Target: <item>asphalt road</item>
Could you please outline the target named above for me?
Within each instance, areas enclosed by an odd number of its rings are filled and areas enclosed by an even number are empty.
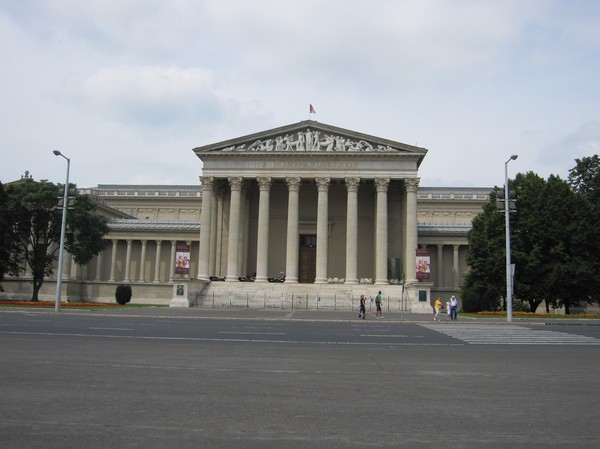
[[[358,321],[350,314],[245,313],[212,311],[162,310],[124,313],[63,313],[0,311],[0,446],[8,448],[349,448],[441,447],[446,448],[599,448],[600,432],[597,422],[600,361],[600,326],[481,323],[434,323],[424,319],[407,321],[391,319]]]

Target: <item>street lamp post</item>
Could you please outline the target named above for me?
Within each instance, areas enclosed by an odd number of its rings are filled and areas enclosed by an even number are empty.
[[[504,197],[505,219],[506,243],[506,287],[507,293],[506,297],[507,307],[507,322],[512,322],[512,310],[513,282],[511,263],[511,255],[510,232],[510,222],[509,199],[508,170],[508,163],[512,160],[516,160],[519,155],[512,155],[505,163],[505,193]]]
[[[69,178],[70,166],[70,159],[57,150],[53,150],[53,155],[63,157],[67,162],[66,180],[64,185],[62,219],[59,252],[58,269],[56,290],[55,312],[60,312],[61,306],[61,298],[62,278],[63,266],[64,244],[66,228],[66,221],[68,201]]]

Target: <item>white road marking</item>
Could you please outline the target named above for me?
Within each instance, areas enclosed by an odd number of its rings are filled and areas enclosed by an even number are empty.
[[[228,332],[222,331],[224,332],[219,332],[219,334],[231,334],[250,335],[286,335],[285,332],[236,332],[232,331]]]
[[[253,339],[233,338],[213,338],[191,337],[168,337],[146,336],[117,335],[103,334],[64,333],[40,332],[24,332],[0,331],[0,334],[10,335],[49,336],[87,338],[127,339],[134,340],[180,341],[203,342],[218,342],[251,343],[282,344],[334,345],[337,346],[381,346],[382,342],[371,342],[361,341],[357,342],[343,341],[318,341],[284,340]],[[385,346],[427,346],[434,347],[465,346],[461,343],[411,343],[389,342]]]
[[[442,326],[433,324],[421,325],[422,326],[470,344],[493,345],[600,345],[600,339],[587,336],[547,330],[536,330],[524,327],[512,325],[458,325],[451,324],[447,326]]]

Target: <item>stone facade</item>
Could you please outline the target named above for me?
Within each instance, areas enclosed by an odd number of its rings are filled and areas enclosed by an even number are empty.
[[[413,312],[429,312],[433,296],[445,298],[459,291],[466,268],[465,259],[470,222],[488,200],[490,188],[431,188],[419,186],[418,169],[428,150],[311,121],[307,121],[194,149],[204,166],[199,186],[102,185],[81,191],[96,199],[101,213],[111,217],[108,248],[83,268],[66,262],[63,272],[64,297],[74,300],[100,301],[113,300],[116,284],[131,283],[134,291],[133,302],[179,305],[210,303],[223,306],[244,296],[247,303],[266,304],[266,297],[291,299],[325,307],[331,298],[357,301],[361,293],[373,297],[380,289],[399,308]],[[9,278],[5,283],[5,297],[21,297],[27,288],[27,273],[20,278]],[[416,249],[429,249],[430,268],[427,279],[416,275]],[[182,275],[174,265],[181,244],[186,245],[190,264]],[[54,279],[48,279],[40,297],[53,297]],[[283,273],[286,282],[278,282]],[[321,299],[313,303],[308,298]]]

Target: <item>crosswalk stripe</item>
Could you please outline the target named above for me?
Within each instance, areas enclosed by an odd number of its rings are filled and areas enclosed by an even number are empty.
[[[547,330],[538,330],[512,325],[476,325],[460,324],[442,325],[422,324],[421,326],[460,340],[469,344],[494,345],[600,345],[600,339],[587,336]]]

